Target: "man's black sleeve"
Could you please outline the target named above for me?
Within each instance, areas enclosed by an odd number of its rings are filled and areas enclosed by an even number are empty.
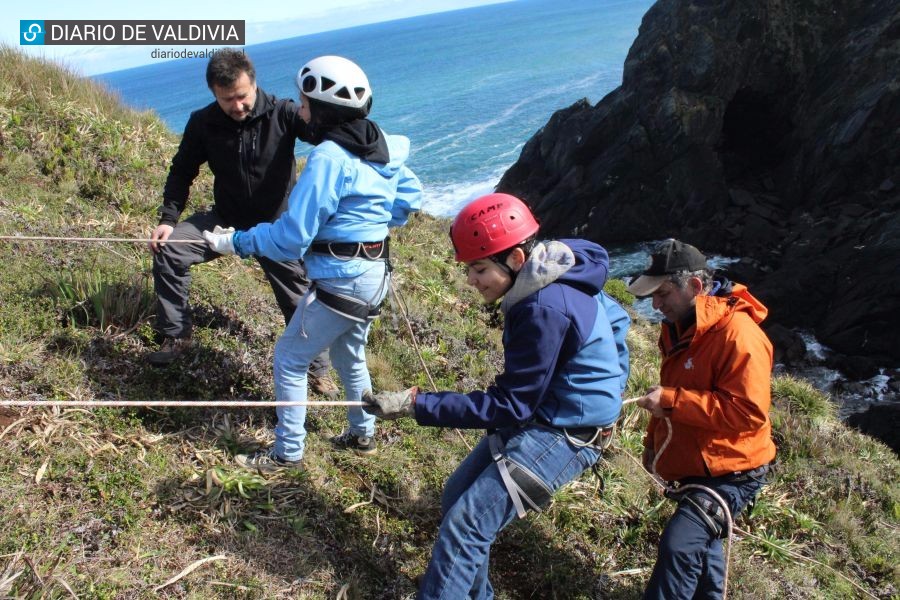
[[[288,130],[295,138],[305,142],[310,143],[307,123],[300,117],[299,110],[299,105],[292,101],[286,101],[281,107],[286,121],[288,125]]]
[[[184,131],[178,150],[173,158],[163,192],[163,204],[160,210],[160,224],[175,225],[185,207],[189,194],[190,187],[197,176],[201,165],[208,160],[204,144],[200,138],[201,133],[201,116],[197,113],[193,113],[189,119]]]

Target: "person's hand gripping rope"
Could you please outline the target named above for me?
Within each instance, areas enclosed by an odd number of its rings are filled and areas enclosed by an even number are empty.
[[[413,416],[415,400],[418,388],[415,386],[405,390],[393,392],[381,392],[374,395],[369,389],[364,392],[362,398],[364,411],[381,419],[392,420],[406,416]]]

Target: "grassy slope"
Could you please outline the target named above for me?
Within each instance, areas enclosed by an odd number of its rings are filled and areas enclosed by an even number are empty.
[[[368,459],[331,451],[326,439],[345,422],[340,409],[310,409],[306,469],[265,479],[233,469],[231,455],[271,439],[272,414],[266,410],[0,410],[0,597],[68,597],[67,587],[80,596],[96,598],[334,598],[345,588],[351,598],[404,598],[414,594],[413,578],[424,570],[439,521],[441,484],[479,433],[422,428],[407,420],[382,425],[377,436],[382,452]],[[256,264],[227,258],[195,269],[192,289],[197,345],[184,362],[163,371],[145,368],[141,355],[152,348],[150,263],[145,249],[126,245],[0,244],[0,399],[271,398],[271,348],[283,323]],[[141,237],[149,231],[175,140],[153,115],[132,113],[92,85],[53,67],[0,49],[0,234]],[[900,570],[898,460],[886,447],[841,426],[821,396],[800,381],[777,379],[773,415],[782,464],[743,528],[837,568],[880,597],[896,597]],[[638,598],[663,524],[671,509],[628,455],[638,453],[644,416],[627,409],[615,447],[599,469],[559,493],[547,513],[516,523],[501,535],[492,554],[493,579],[500,598]],[[439,388],[466,390],[486,385],[500,364],[498,314],[483,308],[465,287],[446,245],[446,223],[420,216],[395,234],[396,279],[426,361]],[[844,598],[855,591],[825,568],[803,564],[758,541],[745,539],[735,544],[731,584],[732,597]],[[397,307],[392,304],[372,329],[369,347],[370,366],[378,389],[428,385]],[[629,337],[634,360],[629,396],[653,383],[657,366],[653,327],[637,323]],[[196,560],[224,555],[158,592],[153,589]],[[210,196],[206,174],[191,195],[194,207]]]

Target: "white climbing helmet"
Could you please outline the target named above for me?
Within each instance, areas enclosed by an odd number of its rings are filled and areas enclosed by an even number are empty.
[[[310,98],[331,104],[357,109],[366,109],[372,94],[367,77],[360,67],[348,59],[337,56],[323,56],[314,59],[305,64],[297,74],[296,82],[300,92]]]

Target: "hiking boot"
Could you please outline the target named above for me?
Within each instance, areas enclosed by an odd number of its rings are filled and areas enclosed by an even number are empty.
[[[331,400],[336,400],[340,395],[340,389],[336,383],[328,373],[319,377],[309,372],[308,377],[309,388],[318,394],[326,397]]]
[[[370,455],[377,452],[377,447],[374,437],[362,436],[353,433],[349,430],[346,430],[339,435],[330,438],[331,443],[337,448],[352,450],[358,454],[365,455]]]
[[[235,456],[235,461],[240,467],[260,473],[272,473],[291,468],[298,469],[300,467],[302,460],[287,460],[276,456],[274,448],[261,449],[252,454],[239,454]]]
[[[183,338],[175,338],[166,336],[162,342],[158,351],[149,353],[146,357],[147,362],[156,367],[164,367],[169,365],[181,354],[190,347],[191,341],[191,337]]]

